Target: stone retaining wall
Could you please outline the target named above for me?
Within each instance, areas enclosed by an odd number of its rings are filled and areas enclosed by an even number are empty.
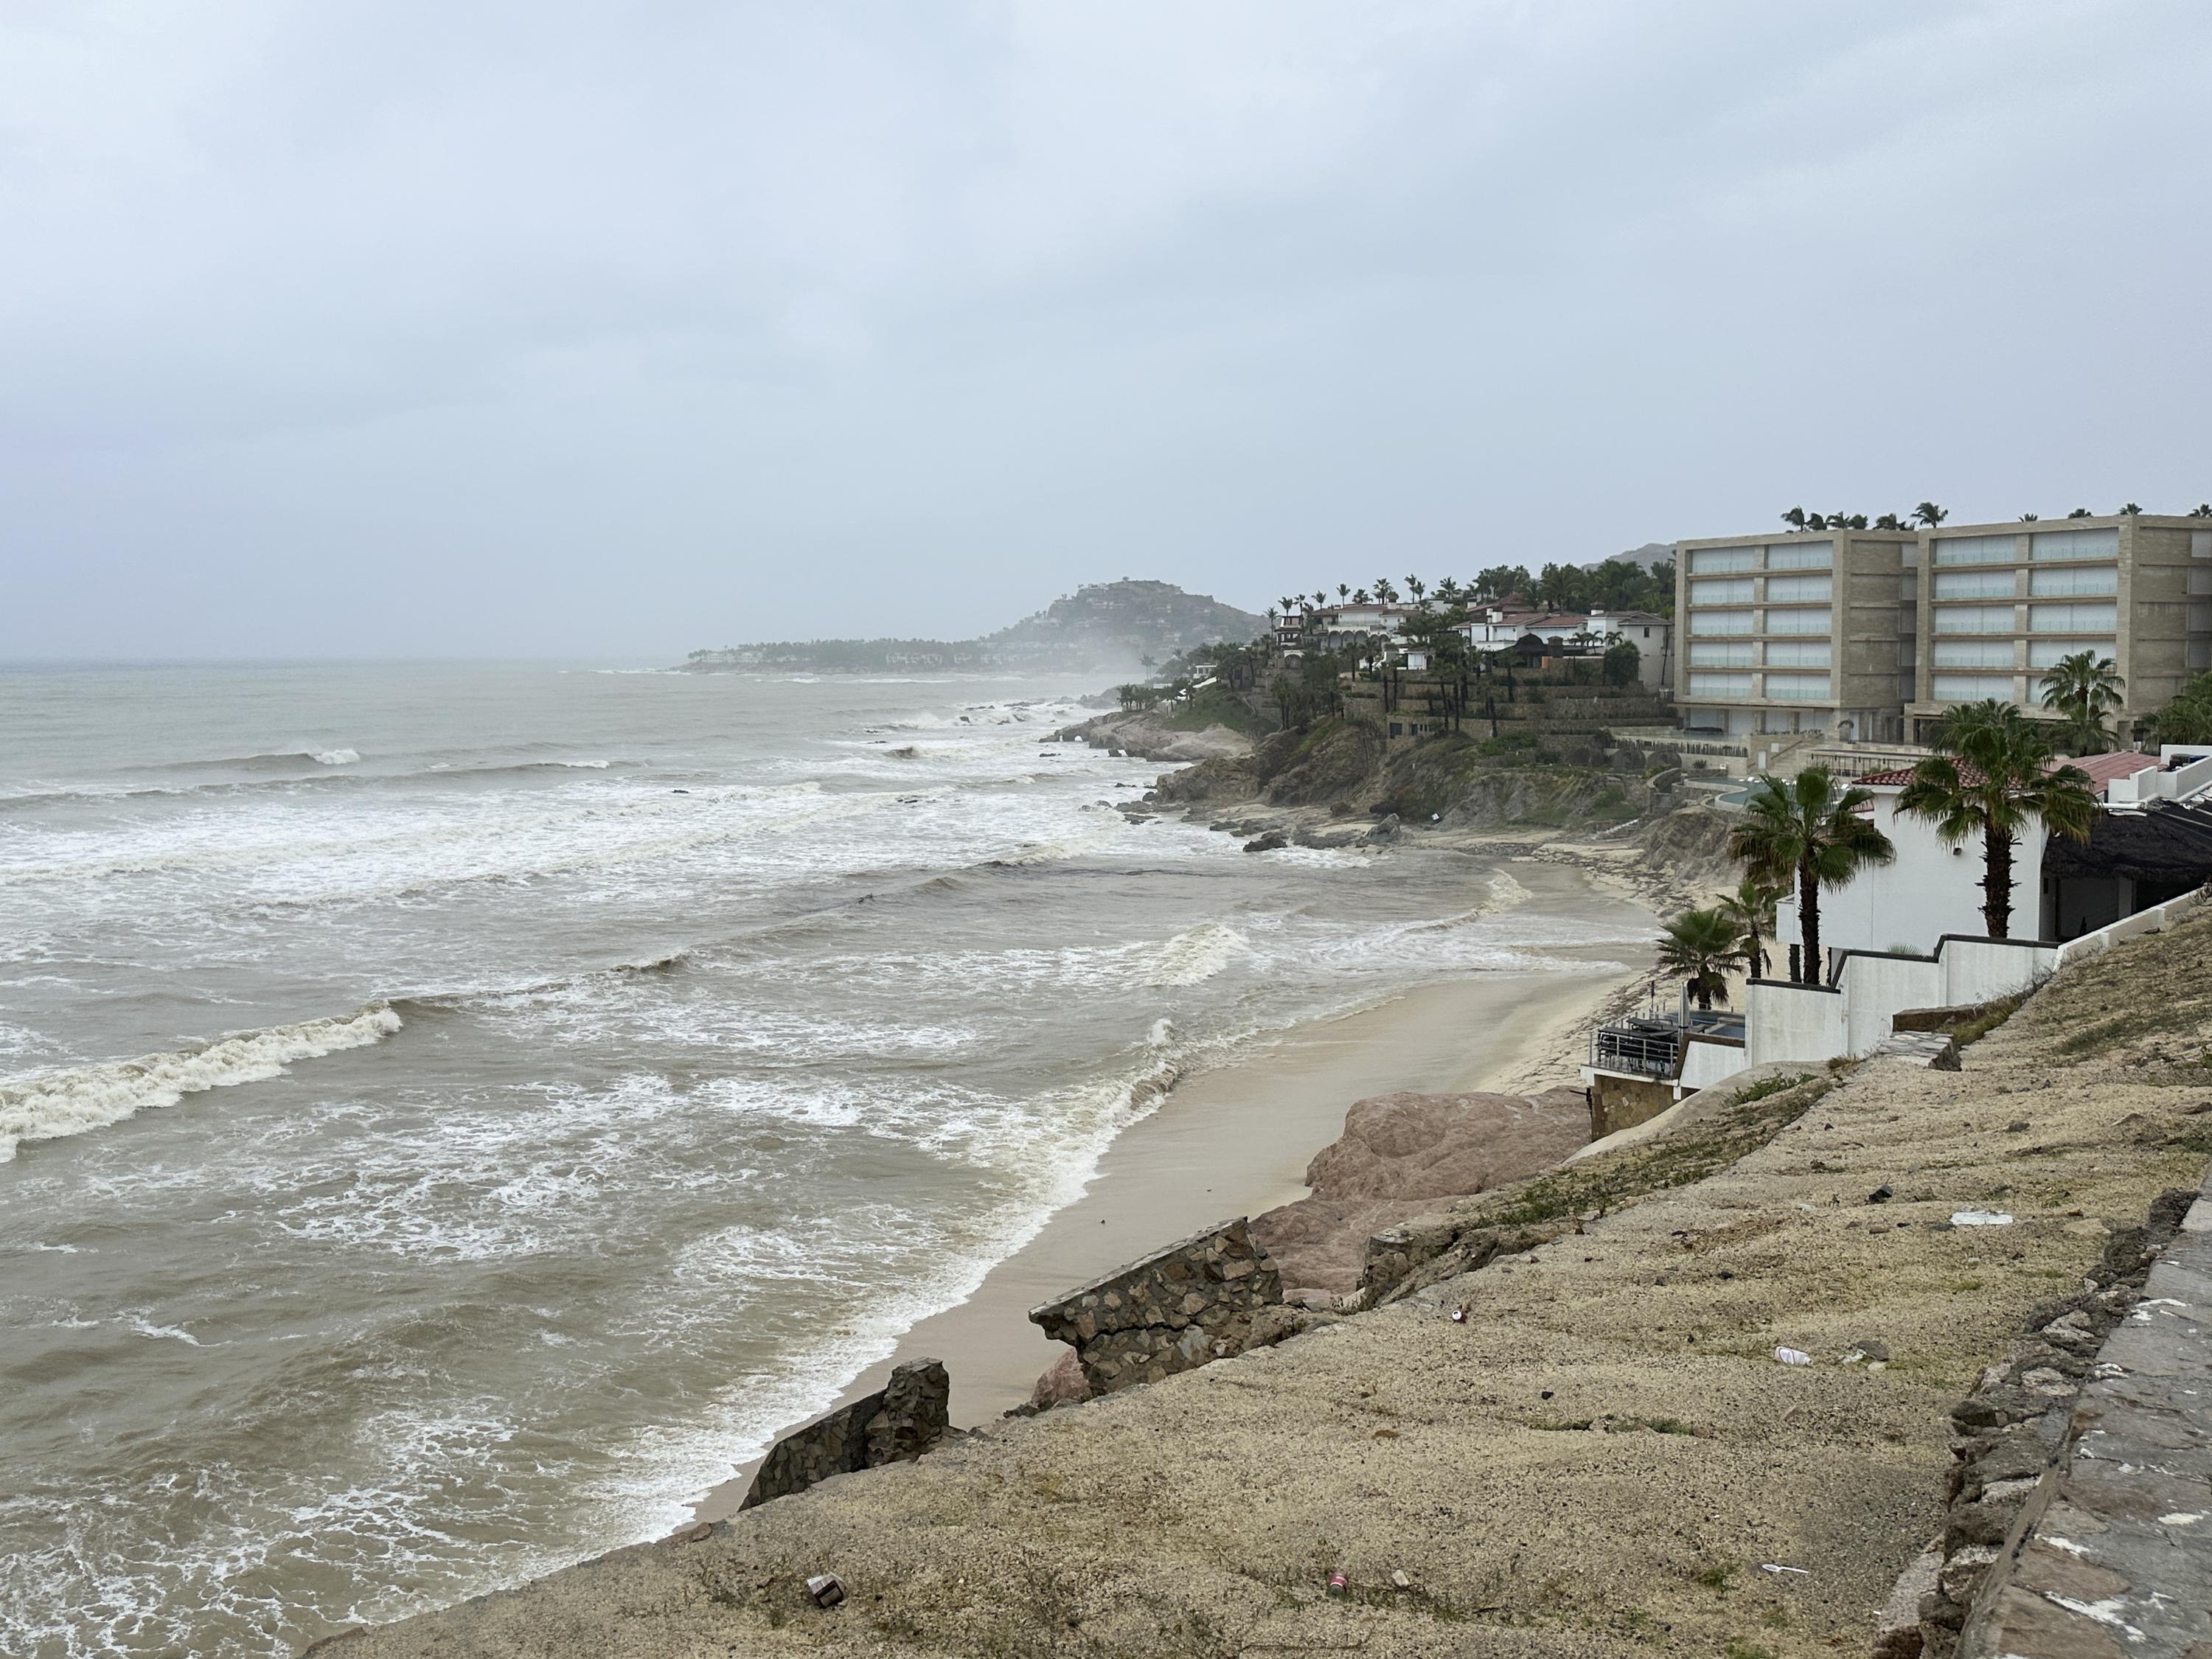
[[[2084,1385],[2108,1372],[2100,1352],[2142,1297],[2144,1284],[2166,1247],[2174,1239],[2196,1194],[2176,1188],[2153,1202],[2146,1225],[2123,1229],[2110,1237],[2101,1259],[2076,1293],[2039,1306],[2028,1316],[2028,1336],[2008,1364],[1989,1368],[1979,1386],[1950,1413],[1956,1431],[1945,1531],[1906,1576],[1917,1595],[1900,1595],[1874,1647],[1879,1659],[1950,1659],[1993,1652],[1982,1639],[1961,1641],[1961,1632],[2002,1590],[2025,1535],[2043,1512],[2093,1418]]]
[[[831,1476],[921,1456],[944,1437],[948,1425],[949,1376],[942,1363],[927,1358],[895,1367],[885,1389],[831,1413],[781,1440],[770,1449],[740,1507],[747,1508],[802,1490]]]
[[[1243,1217],[1202,1231],[1032,1310],[1028,1316],[1048,1335],[1073,1346],[1093,1395],[1152,1381],[1243,1351],[1261,1310],[1281,1303],[1280,1280],[1273,1263],[1250,1237]]]

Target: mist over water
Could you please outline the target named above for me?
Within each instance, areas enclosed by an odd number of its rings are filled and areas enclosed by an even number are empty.
[[[11,1655],[278,1654],[340,1626],[448,1601],[668,1529],[702,1492],[880,1357],[914,1320],[957,1300],[1083,1185],[1102,1149],[1188,1072],[1243,1052],[1304,1017],[1370,1003],[1420,978],[1547,968],[1539,946],[1638,936],[1636,914],[1534,915],[1473,860],[1297,851],[1254,857],[1194,826],[1127,823],[1107,804],[1146,787],[1158,767],[1038,739],[1079,714],[1073,685],[993,681],[797,681],[488,666],[0,673],[0,1650]]]

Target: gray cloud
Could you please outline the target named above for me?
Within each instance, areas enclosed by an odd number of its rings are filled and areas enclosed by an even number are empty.
[[[471,652],[671,657],[696,644],[811,632],[963,632],[994,625],[1085,579],[1158,574],[1249,605],[1323,580],[1595,556],[1653,538],[1759,527],[1790,503],[1880,512],[1935,494],[1963,518],[2207,498],[2206,145],[2198,92],[2212,66],[2212,19],[2199,4],[1583,3],[842,5],[17,4],[0,21],[0,654],[197,656]]]

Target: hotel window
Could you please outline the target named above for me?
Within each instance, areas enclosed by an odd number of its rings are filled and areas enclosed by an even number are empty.
[[[1688,569],[1692,575],[1698,575],[1753,570],[1756,567],[1758,550],[1756,546],[1697,549],[1690,554]]]
[[[1832,629],[1832,612],[1828,608],[1814,610],[1786,610],[1765,612],[1765,632],[1776,635],[1828,635]]]
[[[2014,648],[2011,640],[1966,640],[1938,641],[1931,645],[1931,664],[1937,668],[2013,668],[2014,661]]]
[[[1832,564],[1832,543],[1824,542],[1774,544],[1767,549],[1766,568],[1769,571],[1829,569]]]
[[[1823,674],[1770,672],[1765,676],[1765,696],[1773,700],[1826,700],[1830,694],[1830,675]]]
[[[1937,573],[1933,579],[1933,596],[1938,599],[2009,598],[2015,592],[2016,579],[2011,570],[1987,571],[1948,571]]]
[[[1938,538],[1934,544],[1934,563],[1939,566],[1968,564],[2008,563],[2018,560],[2018,537],[2008,535],[1965,536]]]
[[[2014,681],[2008,676],[1970,675],[1938,673],[1932,676],[1932,700],[1941,702],[1971,702],[1989,699],[2009,700],[2014,696]]]
[[[1831,645],[1825,640],[1814,641],[1773,641],[1765,647],[1765,664],[1771,667],[1829,668],[1832,661]]]
[[[1771,576],[1767,579],[1765,598],[1769,603],[1782,603],[1799,601],[1827,601],[1832,596],[1832,576],[1822,575]]]
[[[1689,677],[1689,695],[1698,697],[1742,698],[1750,696],[1752,677],[1747,673],[1708,673],[1692,672]]]
[[[2117,566],[2086,567],[2037,570],[2031,572],[2030,593],[2036,597],[2066,597],[2078,595],[2117,594]]]
[[[2191,554],[2193,558],[2212,558],[2212,530],[2191,531]]]
[[[1692,611],[1690,617],[1689,632],[1693,635],[1748,635],[1753,632],[1753,613],[1749,611]]]
[[[2212,641],[2203,640],[2188,641],[2186,647],[2186,666],[2192,672],[2212,670]]]
[[[1932,631],[1936,634],[1978,634],[1989,633],[2010,634],[2014,629],[2014,607],[2007,606],[1938,606],[1932,611]]]
[[[1748,603],[1753,598],[1753,580],[1747,576],[1728,580],[1693,580],[1689,584],[1690,601],[1692,605],[1738,604]]]
[[[2030,631],[2036,633],[2078,633],[2110,634],[2117,629],[2117,607],[2114,604],[2085,604],[2034,605],[2030,607]]]
[[[2092,652],[2100,660],[2114,658],[2116,650],[2115,639],[2045,640],[2031,641],[2028,651],[2028,665],[2033,669],[2047,669],[2054,666],[2061,658],[2086,651]]]
[[[2067,560],[2116,559],[2118,555],[2118,527],[2037,532],[2031,537],[2032,556],[2035,561]]]
[[[1689,662],[1692,667],[1748,667],[1753,665],[1753,646],[1749,641],[1738,642],[1692,643],[1689,647]]]

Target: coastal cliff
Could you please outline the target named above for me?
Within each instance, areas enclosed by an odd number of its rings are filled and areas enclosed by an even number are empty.
[[[1140,1655],[1357,1650],[1398,1655],[1822,1655],[1868,1649],[1900,1577],[1945,1531],[1954,1461],[1953,1411],[2008,1354],[2055,1291],[2127,1283],[2100,1265],[2167,1189],[2196,1186],[2209,1155],[2203,1034],[2212,1018],[2212,918],[2200,917],[2067,969],[1945,1072],[1891,1058],[1745,1091],[1736,1101],[1443,1213],[1416,1261],[1371,1264],[1367,1313],[1082,1406],[988,1426],[917,1461],[829,1480],[799,1495],[438,1613],[319,1644],[337,1658],[782,1652]],[[827,1572],[843,1580],[843,1604],[817,1607],[805,1581]]]
[[[957,641],[913,638],[836,639],[770,641],[694,651],[680,666],[684,672],[933,672],[1001,671],[1038,672],[1133,672],[1200,646],[1251,640],[1267,626],[1264,617],[1164,581],[1127,579],[1085,586],[1018,622],[985,636]]]

